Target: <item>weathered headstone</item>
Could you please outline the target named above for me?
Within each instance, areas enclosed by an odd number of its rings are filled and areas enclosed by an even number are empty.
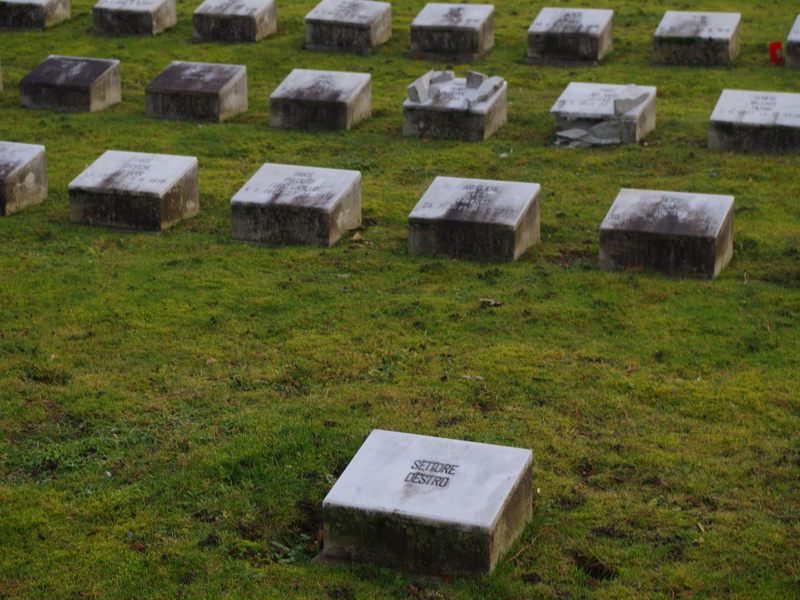
[[[145,87],[145,99],[146,115],[151,118],[221,122],[248,109],[246,66],[234,65],[174,61]]]
[[[95,34],[109,36],[128,35],[151,36],[158,34],[177,23],[176,0],[100,0],[93,8],[93,25]]]
[[[361,54],[370,54],[373,48],[389,40],[392,33],[392,16],[390,3],[365,0],[322,0],[305,18],[305,49],[332,52],[349,52]]]
[[[787,67],[796,68],[800,68],[800,15],[798,15],[788,36],[785,51],[785,62]]]
[[[733,249],[733,212],[734,198],[730,196],[630,189],[621,189],[600,227],[599,236],[599,267],[608,270],[622,270],[634,267],[655,269],[671,275],[710,278],[714,278],[729,262]]]
[[[532,453],[525,449],[379,430],[373,430],[323,501],[324,545],[319,561],[350,561],[371,562],[424,574],[449,576],[492,572],[504,552],[510,548],[532,515]]]
[[[708,141],[708,148],[736,152],[753,152],[782,154],[800,152],[800,94],[794,93],[735,90],[726,90],[722,92],[709,120]]]
[[[489,4],[455,4],[429,3],[420,11],[411,24],[411,39],[409,57],[430,60],[441,60],[463,62],[476,60],[490,51],[494,44],[494,6]]]
[[[70,0],[2,0],[0,4],[0,30],[13,29],[45,29],[70,18],[71,14]]]
[[[571,82],[550,110],[550,114],[556,118],[556,145],[572,147],[586,147],[600,145],[637,143],[649,132],[655,128],[656,120],[656,88],[651,86],[624,85]]]
[[[205,0],[193,13],[192,19],[193,31],[193,40],[198,41],[223,42],[234,43],[255,42],[271,35],[277,30],[277,13],[275,0]]]
[[[407,97],[403,104],[403,135],[414,137],[452,139],[466,141],[481,141],[487,139],[506,122],[507,108],[507,84],[503,78],[496,76],[490,77],[474,72],[467,72],[466,78],[455,78],[453,71],[430,71],[407,87]]]
[[[515,260],[540,239],[540,222],[539,183],[530,183],[445,177],[437,176],[409,215],[409,253],[496,262],[509,262]]]
[[[594,9],[548,8],[542,9],[528,30],[528,50],[526,62],[532,64],[559,66],[595,66],[612,48],[614,10]]]
[[[361,174],[357,171],[276,164],[263,165],[233,197],[231,203],[232,239],[263,244],[309,244],[325,246],[333,246],[346,231],[358,227],[361,222]]]
[[[22,210],[28,206],[43,202],[47,196],[48,188],[46,169],[45,147],[40,145],[5,142],[0,142],[0,216],[6,216]]]
[[[103,110],[121,100],[121,90],[119,60],[114,60],[51,55],[20,80],[20,103],[23,107],[35,109],[46,109],[64,112],[94,112]]]
[[[740,13],[666,11],[653,36],[653,63],[659,65],[710,66],[722,66],[727,65],[738,56],[740,48],[740,27],[741,17]]]
[[[160,231],[199,213],[198,163],[196,157],[131,152],[107,151],[68,185],[70,205],[70,221],[79,223],[125,229],[152,231]]]
[[[371,115],[371,78],[369,74],[363,73],[294,69],[273,92],[270,96],[270,106],[269,123],[271,127],[289,129],[348,129]]]

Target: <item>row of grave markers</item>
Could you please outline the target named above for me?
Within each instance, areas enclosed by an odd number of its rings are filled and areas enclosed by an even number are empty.
[[[527,63],[551,65],[595,65],[611,50],[613,10],[544,7],[528,29]],[[494,44],[494,5],[428,3],[411,23],[409,57],[436,60],[474,61],[489,52]],[[741,17],[739,13],[681,11],[666,11],[653,36],[653,63],[667,65],[726,65],[739,54]],[[366,0],[324,0],[305,16],[307,50],[367,53],[392,37],[391,3]],[[196,41],[255,42],[277,32],[276,0],[206,0],[192,13],[193,36]],[[96,35],[156,35],[177,23],[176,0],[100,0],[93,8],[93,27]],[[0,29],[46,28],[70,17],[70,0],[7,0],[0,4]],[[787,37],[786,66],[800,67],[800,19],[799,15]]]

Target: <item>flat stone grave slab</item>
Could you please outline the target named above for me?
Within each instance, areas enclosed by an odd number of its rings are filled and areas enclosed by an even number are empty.
[[[100,0],[93,8],[93,23],[95,35],[113,36],[126,35],[151,36],[156,35],[177,24],[177,17],[176,0]]]
[[[656,87],[647,86],[571,82],[550,110],[550,114],[556,118],[556,145],[572,147],[584,147],[614,144],[631,144],[640,142],[656,126]]]
[[[409,58],[422,58],[428,60],[441,60],[463,62],[468,62],[476,60],[490,51],[494,44],[494,6],[489,4],[455,4],[429,3],[420,11],[411,24]]]
[[[45,109],[64,112],[94,112],[102,110],[121,101],[121,90],[119,60],[114,60],[51,55],[22,78],[19,85],[21,106],[34,109]]]
[[[305,48],[309,50],[332,52],[347,52],[361,54],[370,54],[373,48],[389,40],[392,33],[392,16],[390,3],[364,0],[324,0],[305,16]]]
[[[794,93],[735,90],[726,89],[722,92],[709,120],[708,147],[712,149],[736,152],[772,153],[777,154],[800,152],[800,94]]]
[[[18,212],[31,205],[42,203],[46,198],[48,191],[46,168],[45,147],[40,145],[6,142],[0,142],[0,216],[6,216]]]
[[[160,231],[199,213],[198,163],[196,157],[119,151],[110,150],[106,152],[69,184],[70,218],[71,222],[117,228],[150,231]]]
[[[217,122],[221,122],[247,110],[248,104],[246,67],[241,65],[218,64],[175,61],[168,66],[152,81],[145,88],[145,101],[146,115],[151,118]]]
[[[540,184],[531,183],[446,177],[437,176],[409,215],[409,253],[496,262],[510,262],[515,260],[540,239]]]
[[[319,561],[356,561],[371,562],[419,573],[446,576],[492,572],[504,552],[508,550],[532,516],[532,453],[525,449],[379,430],[373,430],[323,501],[324,545]]]
[[[474,72],[467,72],[466,78],[455,78],[453,71],[430,71],[407,87],[407,97],[403,104],[403,136],[448,139],[467,141],[481,141],[489,138],[507,121],[507,82],[499,76],[490,77]]]
[[[528,50],[526,63],[553,66],[596,66],[599,62],[612,48],[613,36],[613,10],[599,9],[546,8],[542,9],[528,30]]]
[[[308,244],[326,246],[333,246],[346,231],[358,227],[361,222],[361,175],[358,171],[267,163],[263,165],[234,196],[231,201],[232,239],[263,244]]]
[[[653,63],[659,65],[710,66],[722,66],[727,65],[738,56],[740,48],[740,29],[741,15],[737,13],[666,11],[653,36]]]
[[[714,278],[729,263],[733,248],[733,212],[734,198],[730,196],[630,189],[621,189],[600,227],[599,236],[599,267],[608,270],[621,270],[637,267],[655,269],[671,275],[707,278]]]
[[[371,74],[363,73],[294,69],[273,92],[270,96],[270,108],[269,121],[270,127],[289,129],[349,129],[371,115]]]
[[[275,0],[205,0],[193,13],[192,20],[194,41],[206,42],[253,43],[270,36],[277,31],[277,13]]]
[[[50,27],[70,18],[71,14],[71,7],[70,0],[3,0],[0,4],[0,30],[19,29],[35,29],[40,30]]]
[[[785,50],[785,63],[787,67],[796,68],[800,68],[800,15],[798,15],[789,33]]]

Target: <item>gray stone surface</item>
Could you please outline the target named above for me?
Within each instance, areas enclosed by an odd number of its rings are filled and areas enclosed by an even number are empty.
[[[46,199],[48,188],[46,169],[45,147],[40,145],[5,142],[0,142],[0,216],[6,216],[20,211],[28,206],[41,203]]]
[[[19,86],[21,106],[34,109],[46,109],[64,112],[94,112],[103,110],[121,100],[120,66],[118,60],[99,59],[51,55],[21,79]]]
[[[206,0],[192,13],[193,40],[203,42],[251,43],[265,38],[276,32],[277,28],[276,0]]]
[[[184,219],[197,215],[199,211],[198,165],[196,157],[131,152],[107,151],[68,185],[70,205],[70,221],[77,223],[133,230],[158,231],[165,229]]]
[[[324,547],[319,560],[372,562],[423,574],[451,575],[489,573],[494,569],[503,553],[508,550],[532,516],[532,453],[525,449],[378,430],[373,430],[323,501]]]
[[[409,253],[497,262],[509,262],[515,260],[540,238],[539,184],[518,182],[443,177],[439,176],[434,181],[409,215]]]
[[[231,203],[232,239],[269,245],[286,244],[308,244],[326,246],[333,246],[346,231],[358,227],[361,222],[361,175],[358,171],[278,164],[267,164],[263,165],[233,197]]]
[[[246,67],[241,65],[233,65],[174,61],[151,82],[145,88],[146,115],[152,118],[220,122],[246,111],[248,107]]]
[[[408,97],[403,104],[403,136],[448,139],[467,141],[481,141],[487,139],[506,122],[507,108],[507,83],[501,78],[496,76],[489,78],[480,73],[468,72],[466,78],[454,78],[452,71],[429,71],[406,88]]]
[[[785,63],[787,67],[794,68],[800,68],[800,15],[798,15],[788,36],[785,51]]]
[[[364,73],[294,69],[270,96],[270,109],[269,122],[271,127],[290,129],[349,129],[371,115],[371,75]]]
[[[158,34],[177,23],[176,0],[100,0],[93,8],[93,22],[95,34],[109,36],[127,35],[150,36]]]
[[[494,6],[489,4],[453,4],[429,3],[420,12],[411,23],[410,46],[409,57],[430,60],[440,60],[462,62],[467,62],[476,60],[490,51],[494,44]]]
[[[71,14],[71,7],[70,0],[2,0],[0,4],[0,30],[17,29],[43,29],[52,26],[70,18]]]
[[[710,66],[722,66],[727,65],[738,56],[740,48],[740,27],[741,17],[740,13],[666,11],[653,37],[653,63],[659,65]]]
[[[572,147],[584,147],[602,145],[639,143],[646,134],[654,129],[656,124],[656,88],[650,86],[585,83],[571,82],[551,109],[550,114],[556,118],[556,145]]]
[[[658,270],[676,276],[714,278],[731,259],[733,247],[733,214],[734,198],[730,196],[629,189],[621,189],[600,227],[599,234],[599,267],[608,270],[622,270],[633,267],[641,267]]]
[[[736,152],[748,152],[781,154],[800,152],[800,94],[794,93],[735,90],[726,90],[722,92],[709,120],[708,147],[712,149]]]
[[[612,49],[613,35],[613,10],[601,9],[554,8],[548,7],[542,9],[528,30],[528,50],[526,62],[532,64],[559,66],[595,66]]]
[[[324,0],[305,16],[305,49],[332,52],[349,52],[361,54],[370,54],[373,48],[389,40],[392,33],[392,15],[390,3],[365,0]]]

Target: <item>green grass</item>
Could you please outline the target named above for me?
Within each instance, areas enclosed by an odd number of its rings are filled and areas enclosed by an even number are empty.
[[[74,0],[72,19],[45,32],[0,32],[4,93],[0,94],[0,140],[46,145],[50,191],[47,201],[0,223],[0,598],[675,598],[788,598],[800,596],[800,407],[796,376],[800,368],[799,156],[730,155],[706,149],[707,120],[722,88],[796,92],[800,72],[769,66],[767,42],[785,37],[798,10],[794,2],[714,2],[691,8],[742,12],[742,54],[730,68],[653,68],[649,40],[664,10],[690,8],[664,1],[615,1],[615,49],[598,68],[556,69],[524,65],[526,30],[542,6],[514,0],[497,3],[495,50],[474,68],[509,81],[509,124],[489,141],[475,144],[402,138],[401,105],[406,84],[437,64],[406,59],[409,24],[425,2],[393,2],[394,36],[369,58],[304,52],[302,19],[316,1],[278,2],[280,34],[254,45],[195,44],[191,40],[191,2],[179,1],[179,25],[154,39],[99,38],[92,35],[91,1]],[[322,499],[373,427],[530,448],[535,456],[533,521],[493,575],[437,585],[379,567],[328,568],[315,565]],[[736,204],[734,259],[716,281],[674,280],[656,273],[609,273],[597,269],[597,228],[621,186],[735,195]],[[407,214],[437,174],[541,183],[543,241],[514,264],[494,265],[407,255]],[[345,239],[334,248],[252,247],[230,241],[229,199],[265,161],[361,170],[363,179],[363,244]],[[106,149],[193,155],[200,161],[201,215],[160,235],[126,233],[69,224],[67,184]],[[556,150],[550,108],[570,80],[658,86],[658,125],[642,146]],[[350,132],[293,132],[268,128],[268,95],[294,67],[371,72],[373,115]],[[221,125],[157,121],[144,117],[144,88],[172,59],[246,64],[250,110]],[[18,81],[50,53],[122,60],[123,102],[100,114],[61,114],[19,108]],[[503,305],[487,308],[479,299],[493,298]]]

